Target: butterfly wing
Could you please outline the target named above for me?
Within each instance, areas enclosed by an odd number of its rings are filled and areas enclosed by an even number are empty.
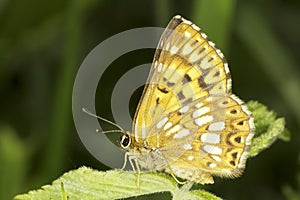
[[[234,95],[225,95],[202,100],[200,105],[198,100],[189,104],[190,109],[182,115],[181,122],[176,122],[183,127],[188,124],[188,127],[193,127],[192,130],[197,129],[196,133],[186,134],[181,134],[180,130],[172,135],[168,138],[162,137],[160,138],[171,142],[168,145],[161,148],[161,152],[165,155],[172,169],[176,176],[191,180],[195,182],[206,183],[213,183],[211,174],[227,177],[235,177],[240,175],[244,169],[247,156],[254,130],[253,119],[243,102],[239,98]],[[176,121],[178,118],[175,113],[170,113],[170,121]]]
[[[135,115],[133,125],[133,133],[135,133],[136,138],[140,138],[144,139],[149,136],[148,130],[154,124],[158,122],[158,118],[164,113],[165,115],[179,109],[191,101],[215,94],[218,95],[231,93],[231,82],[229,70],[226,62],[222,54],[218,49],[214,48],[214,44],[206,39],[206,35],[195,25],[179,16],[175,16],[170,22],[162,36],[155,54],[154,59],[146,85]]]
[[[248,147],[251,139],[250,134],[253,125],[249,122],[251,117],[249,112],[238,98],[231,94],[231,80],[228,67],[223,55],[206,37],[197,26],[179,16],[175,16],[170,22],[162,36],[155,54],[149,77],[135,115],[133,126],[133,132],[136,142],[151,148],[159,149],[164,156],[168,164],[177,176],[189,179],[188,175],[181,173],[193,170],[197,173],[208,171],[213,174],[228,175],[235,174],[234,170],[242,166],[246,154],[242,154]],[[237,155],[233,151],[235,167],[228,160],[225,154],[231,147],[236,149],[234,141],[239,136],[241,141]],[[244,121],[243,131],[236,129],[234,123],[238,121]],[[238,114],[231,116],[228,112],[228,108],[234,108]],[[223,164],[213,167],[218,162]],[[223,105],[224,101],[229,103]]]

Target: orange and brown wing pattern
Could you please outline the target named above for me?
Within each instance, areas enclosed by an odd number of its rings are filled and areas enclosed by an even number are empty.
[[[234,95],[212,98],[205,101],[201,101],[201,107],[198,103],[190,104],[191,108],[182,117],[182,126],[192,127],[192,130],[197,128],[197,132],[194,136],[188,135],[181,138],[178,132],[166,140],[171,141],[166,147],[161,149],[171,166],[173,171],[177,176],[197,182],[203,183],[211,183],[213,178],[207,179],[213,175],[217,175],[227,177],[235,177],[240,175],[244,169],[247,156],[254,130],[253,118],[244,104],[239,98]],[[218,113],[225,116],[221,117],[214,113]],[[176,118],[175,114],[170,118]],[[187,138],[192,136],[192,140]],[[204,175],[205,180],[201,179]]]
[[[197,26],[179,16],[175,16],[171,21],[163,34],[156,51],[148,80],[134,118],[133,131],[135,145],[147,149],[157,149],[166,161],[166,170],[182,178],[202,183],[213,183],[212,175],[229,176],[238,176],[244,167],[248,150],[254,130],[253,118],[242,101],[231,92],[231,78],[227,63],[222,54]]]

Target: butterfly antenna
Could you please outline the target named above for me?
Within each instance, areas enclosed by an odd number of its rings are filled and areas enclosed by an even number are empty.
[[[82,111],[91,116],[99,119],[112,125],[120,129],[120,130],[103,131],[101,131],[102,133],[117,132],[125,133],[124,129],[122,127],[115,123],[111,121],[96,115],[91,112],[85,108],[82,108]],[[95,131],[100,132],[100,130],[98,129]]]

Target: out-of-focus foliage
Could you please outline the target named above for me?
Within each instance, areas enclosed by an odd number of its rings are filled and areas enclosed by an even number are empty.
[[[289,184],[283,186],[283,192],[287,199],[290,200],[296,200],[300,199],[300,169],[299,171],[295,178],[296,178],[297,182],[297,184],[294,189],[291,185],[287,185]],[[299,158],[299,166],[300,164],[300,156]]]
[[[125,1],[100,1],[88,0],[62,1],[29,0],[25,1],[0,1],[0,91],[1,97],[0,134],[1,154],[0,199],[10,199],[15,195],[51,182],[64,172],[84,165],[99,169],[107,169],[87,152],[78,137],[72,121],[71,104],[72,86],[78,69],[83,59],[94,47],[107,38],[119,32],[138,27],[155,26],[165,27],[174,14],[179,14],[199,25],[224,53],[229,63],[233,81],[233,91],[244,100],[257,100],[276,112],[278,116],[286,118],[286,125],[291,133],[291,142],[276,142],[271,149],[264,151],[255,158],[255,162],[249,161],[245,172],[242,177],[232,180],[218,179],[214,185],[204,188],[225,199],[285,199],[282,188],[288,184],[291,188],[298,188],[297,176],[300,172],[298,161],[300,137],[300,108],[299,104],[300,94],[300,57],[299,53],[300,37],[300,2],[296,0],[281,0],[265,1],[253,0],[239,1],[233,0],[225,1],[221,0],[211,1],[200,0],[188,1],[158,1],[142,1],[134,0],[129,3]],[[99,93],[96,98],[97,113],[111,119],[110,98],[114,85],[125,70],[135,66],[152,60],[153,51],[136,51],[138,56],[122,56],[122,66],[112,64],[107,72],[107,78],[103,78],[99,84]],[[133,101],[138,102],[138,94]],[[114,138],[119,136],[112,134]]]

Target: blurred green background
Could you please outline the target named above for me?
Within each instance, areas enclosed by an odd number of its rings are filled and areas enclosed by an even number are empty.
[[[204,188],[225,199],[300,199],[300,169],[299,165],[300,137],[300,6],[300,0],[252,0],[176,1],[166,0],[144,1],[134,0],[130,1],[86,0],[61,1],[29,0],[25,1],[3,0],[0,3],[0,92],[1,96],[0,133],[0,199],[11,199],[14,195],[38,188],[49,183],[65,172],[83,165],[103,170],[108,169],[90,155],[79,140],[72,119],[71,105],[72,88],[77,71],[82,61],[92,49],[102,41],[115,34],[133,28],[151,26],[165,27],[174,15],[179,14],[196,23],[223,52],[228,60],[233,80],[233,91],[246,101],[257,100],[277,112],[279,116],[286,117],[287,127],[292,132],[292,140],[287,143],[279,141],[258,156],[248,161],[246,170],[242,177],[233,180],[217,178],[215,185]],[[112,120],[110,108],[110,97],[114,85],[125,72],[136,65],[151,62],[154,50],[137,50],[125,55],[112,64],[99,84],[97,95],[97,113]],[[137,198],[140,199],[171,199],[167,193]],[[133,114],[139,95],[134,95],[131,111]]]

